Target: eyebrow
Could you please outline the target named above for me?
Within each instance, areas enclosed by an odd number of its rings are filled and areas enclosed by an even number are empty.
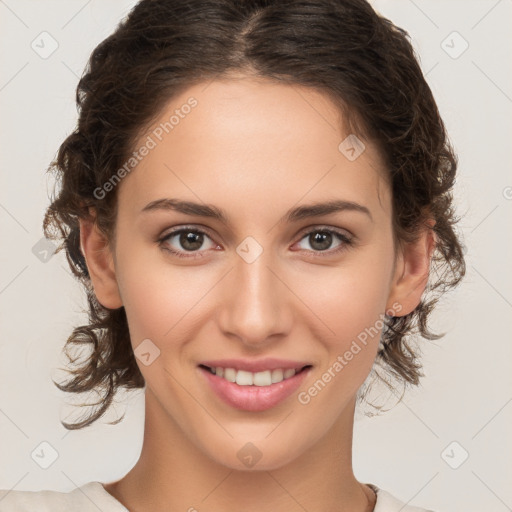
[[[373,223],[373,218],[369,209],[362,205],[355,202],[343,200],[335,200],[326,202],[310,204],[290,209],[281,219],[279,222],[295,222],[307,218],[325,215],[343,211],[351,211],[363,213],[369,217]],[[228,215],[222,210],[213,205],[175,199],[169,198],[164,198],[153,201],[147,204],[140,212],[143,213],[160,210],[168,211],[169,210],[177,211],[185,214],[206,217],[217,220],[227,225],[228,223]]]

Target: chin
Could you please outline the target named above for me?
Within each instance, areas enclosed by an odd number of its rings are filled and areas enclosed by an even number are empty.
[[[276,470],[288,464],[300,456],[296,444],[288,444],[277,438],[272,442],[265,439],[250,441],[246,438],[241,440],[231,439],[222,445],[215,443],[217,450],[211,452],[209,448],[204,453],[216,463],[233,470],[242,471],[269,471]]]

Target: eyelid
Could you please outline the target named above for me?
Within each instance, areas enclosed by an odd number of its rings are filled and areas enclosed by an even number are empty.
[[[188,230],[191,231],[203,233],[207,235],[213,239],[212,231],[207,227],[203,225],[199,224],[195,224],[193,225],[179,225],[175,226],[168,231],[164,231],[161,235],[158,236],[158,239],[164,239],[179,232]]]
[[[162,233],[164,234],[158,236],[159,240],[166,238],[172,234],[175,234],[181,231],[186,230],[202,232],[207,235],[213,240],[215,237],[209,228],[201,224],[195,224],[193,225],[179,225],[172,228],[167,232]],[[296,236],[303,236],[314,230],[318,230],[333,231],[346,236],[351,239],[355,238],[355,235],[345,228],[341,228],[324,224],[317,224],[315,225],[310,225],[300,230]]]
[[[346,229],[328,225],[324,224],[319,224],[317,225],[312,225],[308,226],[299,232],[297,236],[302,236],[308,234],[313,231],[325,231],[334,232],[344,236],[352,240],[355,236],[351,232]]]

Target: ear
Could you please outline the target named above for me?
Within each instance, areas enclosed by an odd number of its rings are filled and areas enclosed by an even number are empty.
[[[107,239],[97,226],[94,217],[87,219],[79,218],[80,230],[80,249],[86,261],[87,267],[96,297],[99,303],[106,308],[111,309],[117,309],[123,305],[118,288],[115,272],[114,262],[110,248],[109,248]]]
[[[428,281],[431,258],[436,246],[436,236],[433,228],[435,221],[430,219],[415,242],[405,243],[403,247],[398,250],[397,260],[388,302],[386,307],[386,311],[390,310],[395,311],[394,316],[405,316],[414,310],[419,304]],[[402,308],[397,308],[398,303]]]

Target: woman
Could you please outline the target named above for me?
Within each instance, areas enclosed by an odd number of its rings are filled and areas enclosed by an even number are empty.
[[[418,385],[422,367],[406,338],[416,331],[425,339],[436,339],[426,321],[440,293],[458,284],[464,273],[464,259],[456,232],[451,194],[458,165],[437,108],[405,32],[380,16],[364,0],[272,1],[189,1],[141,0],[111,36],[95,49],[76,93],[80,112],[77,129],[63,142],[53,166],[62,185],[45,218],[45,235],[62,240],[71,268],[87,289],[91,322],[74,330],[67,345],[86,344],[91,355],[75,367],[73,380],[58,388],[71,392],[102,390],[105,400],[91,416],[66,428],[83,428],[103,416],[118,388],[145,388],[145,434],[140,459],[124,478],[110,483],[91,482],[69,493],[6,491],[0,497],[0,510],[72,510],[137,511],[182,510],[426,511],[408,505],[374,484],[357,482],[352,469],[352,437],[355,405],[374,366],[387,370],[387,381]]]

